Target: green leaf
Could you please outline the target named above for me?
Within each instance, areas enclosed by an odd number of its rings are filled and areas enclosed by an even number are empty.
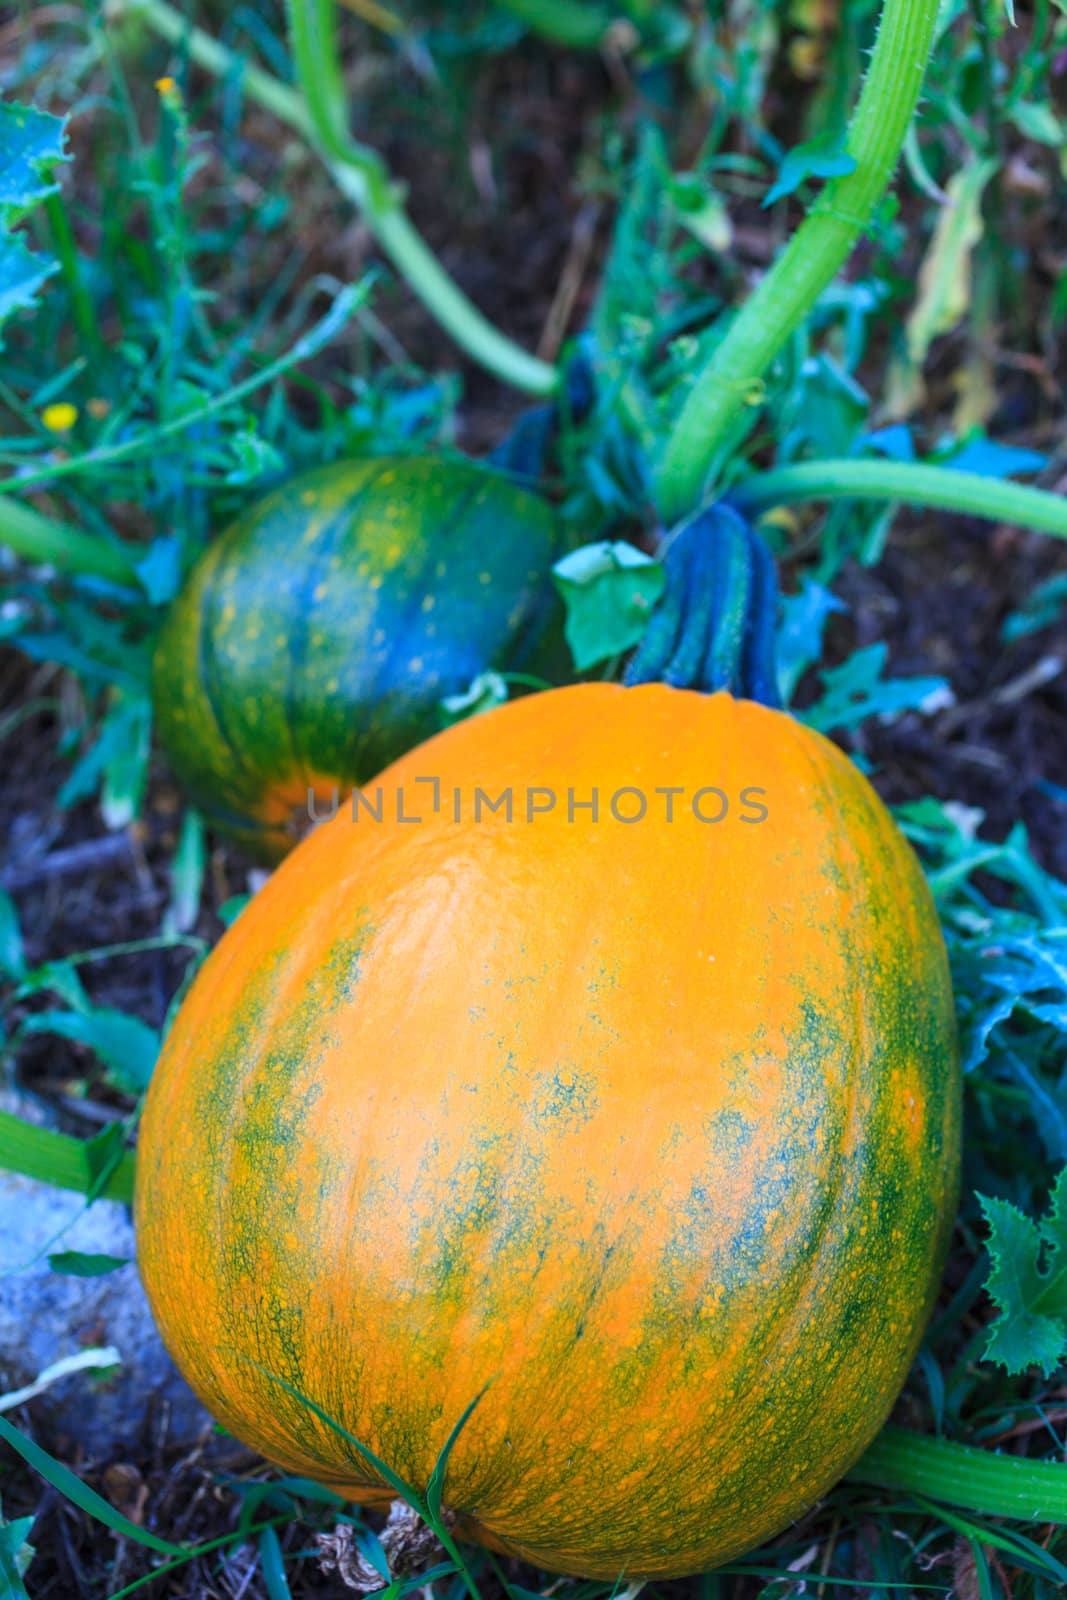
[[[921,366],[934,339],[956,327],[969,308],[971,295],[971,255],[982,234],[981,201],[986,186],[998,167],[994,159],[974,160],[952,176],[946,187],[948,202],[942,209],[919,273],[917,301],[906,324],[908,356],[915,367]]]
[[[1021,474],[1041,472],[1048,464],[1048,456],[1040,452],[1008,445],[989,439],[980,430],[970,434],[954,452],[938,458],[938,464],[998,480]]]
[[[198,914],[202,891],[205,866],[205,849],[204,826],[200,812],[188,807],[184,813],[177,846],[171,864],[171,901],[164,919],[164,930],[170,932],[187,932],[194,924]]]
[[[267,1526],[262,1529],[259,1538],[259,1562],[269,1600],[291,1600],[291,1591],[286,1577],[284,1561],[279,1540],[273,1526]]]
[[[133,1196],[134,1155],[125,1150],[125,1130],[122,1124],[114,1124],[88,1142],[51,1130],[37,1127],[8,1112],[0,1110],[0,1168],[94,1198],[99,1195],[129,1203]]]
[[[217,914],[219,918],[227,928],[231,926],[248,904],[252,898],[251,894],[241,893],[230,897],[218,907]]]
[[[104,768],[104,779],[101,792],[101,812],[108,828],[116,831],[126,826],[139,815],[146,785],[150,747],[152,712],[150,698],[145,694],[126,695],[120,690],[117,697],[121,710],[124,736],[110,749]]]
[[[825,628],[830,616],[847,610],[846,606],[826,587],[805,576],[798,593],[783,598],[777,640],[777,672],[779,687],[784,699],[789,702],[803,673],[821,658]]]
[[[249,421],[243,430],[232,435],[227,442],[236,462],[234,468],[226,474],[225,481],[232,485],[242,485],[254,482],[262,477],[281,471],[285,465],[284,459],[276,448],[258,434],[254,423]]]
[[[108,1275],[130,1263],[131,1258],[122,1258],[102,1253],[87,1253],[76,1251],[65,1251],[47,1255],[47,1260],[52,1271],[61,1275],[85,1278],[92,1278]]]
[[[838,133],[824,135],[795,147],[787,153],[780,166],[777,179],[763,201],[764,208],[793,193],[809,178],[828,178],[845,176],[856,170],[856,160],[845,148],[845,134]]]
[[[70,159],[64,149],[65,120],[31,107],[0,102],[0,326],[14,311],[30,306],[42,284],[58,269],[57,263],[45,257],[32,254],[21,237],[10,231],[26,213],[57,190],[49,175],[56,162]]]
[[[117,831],[138,814],[146,780],[151,728],[151,706],[147,694],[139,689],[118,688],[114,691],[112,701],[95,740],[80,758],[61,789],[58,798],[60,806],[66,808],[90,796],[102,785],[101,807],[108,827]]]
[[[1064,145],[1064,127],[1048,102],[1019,102],[1011,109],[1011,119],[1024,138],[1058,149]]]
[[[1062,1169],[1053,1188],[1049,1210],[1037,1223],[1004,1199],[978,1196],[989,1228],[988,1248],[992,1265],[986,1288],[998,1309],[998,1316],[991,1326],[984,1352],[986,1359],[998,1362],[1014,1375],[1036,1365],[1048,1377],[1058,1365],[1067,1347],[1067,1168]]]
[[[17,998],[48,991],[56,993],[71,1009],[86,1010],[91,1008],[91,1003],[75,966],[67,961],[60,960],[41,964],[28,972],[20,984],[17,993]]]
[[[1067,573],[1060,573],[1040,584],[1027,596],[1018,610],[1011,613],[1002,626],[1001,635],[1006,642],[1011,642],[1026,635],[1042,630],[1058,622],[1067,607]]]
[[[23,979],[26,969],[21,930],[17,910],[11,896],[4,890],[0,889],[0,973],[12,980]]]
[[[436,1524],[440,1522],[445,1478],[449,1459],[456,1443],[470,1417],[489,1387],[488,1382],[469,1403],[453,1427],[435,1462],[426,1490],[426,1504],[432,1521]]]
[[[148,1084],[159,1052],[160,1040],[158,1032],[140,1019],[113,1008],[99,1007],[86,1012],[53,1010],[33,1014],[24,1021],[21,1031],[25,1034],[52,1034],[86,1046],[105,1064],[118,1086],[134,1094],[139,1094]]]
[[[135,570],[149,600],[152,605],[164,605],[174,598],[180,586],[181,576],[181,541],[175,535],[163,535],[153,540],[146,553],[135,565]]]
[[[0,1600],[29,1600],[22,1579],[35,1554],[34,1547],[27,1542],[34,1520],[33,1515],[7,1522],[0,1510]]]
[[[644,633],[652,611],[664,591],[665,577],[662,564],[626,542],[601,542],[580,547],[555,564],[551,572],[566,605],[565,635],[579,673],[636,645]]]

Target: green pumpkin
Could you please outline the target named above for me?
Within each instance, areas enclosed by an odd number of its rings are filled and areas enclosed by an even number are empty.
[[[539,496],[474,463],[421,457],[388,457],[337,463],[295,479],[256,505],[216,540],[195,566],[161,630],[154,658],[153,685],[158,731],[175,773],[210,822],[265,860],[279,859],[308,827],[309,789],[322,809],[441,727],[441,699],[463,691],[487,668],[544,671],[557,659],[562,610],[548,572],[562,549],[555,513]]]

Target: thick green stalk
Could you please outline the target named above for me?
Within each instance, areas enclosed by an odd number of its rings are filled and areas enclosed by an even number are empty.
[[[894,501],[1026,527],[1067,539],[1067,498],[1029,486],[935,465],[884,460],[829,460],[787,466],[756,475],[730,491],[729,500],[745,513],[754,514],[782,505],[808,500],[862,499]]]
[[[378,157],[351,141],[337,116],[338,74],[333,30],[327,26],[322,0],[305,0],[292,6],[295,45],[299,46],[298,70],[309,97],[298,94],[261,69],[245,66],[235,52],[195,26],[165,0],[129,0],[130,8],[168,42],[186,49],[192,61],[218,78],[242,70],[242,83],[247,95],[320,150],[338,187],[354,203],[401,275],[453,340],[466,354],[503,381],[530,394],[548,395],[557,387],[558,370],[530,354],[498,331],[475,307],[446,272],[410,222]]]
[[[892,176],[916,105],[935,32],[939,0],[886,0],[871,63],[845,145],[856,165],[853,171],[827,184],[811,211],[757,289],[744,304],[696,381],[665,449],[656,477],[656,501],[665,523],[677,521],[698,504],[737,412],[748,402],[765,372],[842,266],[870,220]]]
[[[0,1169],[12,1171],[56,1187],[87,1195],[94,1189],[94,1172],[83,1141],[61,1133],[31,1125],[14,1114],[0,1110]],[[129,1203],[132,1199],[135,1159],[133,1152],[126,1151],[99,1191],[102,1197]]]
[[[1067,1463],[1035,1461],[949,1441],[894,1427],[885,1427],[847,1477],[853,1482],[918,1495],[989,1516],[1006,1516],[1030,1522],[1067,1524]]]
[[[0,542],[30,562],[49,565],[72,575],[95,576],[138,590],[142,587],[132,564],[120,549],[101,538],[86,534],[45,517],[7,495],[0,495]]]

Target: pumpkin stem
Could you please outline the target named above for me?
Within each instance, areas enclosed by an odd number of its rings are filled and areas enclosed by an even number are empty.
[[[775,671],[775,640],[777,585],[773,557],[762,539],[732,507],[720,502],[700,512],[673,533],[664,558],[666,588],[623,678],[627,686],[656,681],[712,693],[720,690],[773,707],[781,706]]]

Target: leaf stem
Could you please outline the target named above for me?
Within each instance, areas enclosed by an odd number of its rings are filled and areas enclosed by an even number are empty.
[[[781,255],[736,316],[695,383],[668,442],[656,474],[656,497],[661,516],[670,524],[696,507],[737,412],[750,400],[761,378],[846,260],[869,221],[890,180],[914,112],[935,33],[939,0],[886,0],[870,67],[845,144],[855,169],[828,183]]]
[[[1067,538],[1067,498],[1034,487],[932,464],[881,460],[831,459],[790,465],[757,474],[731,490],[728,499],[743,512],[756,513],[781,505],[810,500],[886,500],[947,511],[1026,527],[1061,538]]]
[[[337,113],[338,74],[332,0],[292,0],[294,54],[304,94],[297,93],[261,69],[247,65],[235,52],[196,26],[164,0],[129,0],[129,8],[169,43],[187,49],[190,59],[217,78],[240,72],[245,93],[319,150],[336,184],[360,212],[401,275],[460,348],[498,378],[527,393],[547,396],[557,387],[558,370],[529,353],[495,328],[455,284],[407,217],[380,157],[351,141]]]
[[[1027,1521],[1067,1524],[1067,1463],[1032,1461],[891,1426],[884,1428],[848,1476],[852,1482],[920,1495],[990,1516],[1005,1516]]]
[[[69,574],[103,578],[139,591],[141,586],[133,566],[121,549],[100,537],[84,533],[42,515],[8,495],[0,495],[0,543],[31,562],[50,565]]]

